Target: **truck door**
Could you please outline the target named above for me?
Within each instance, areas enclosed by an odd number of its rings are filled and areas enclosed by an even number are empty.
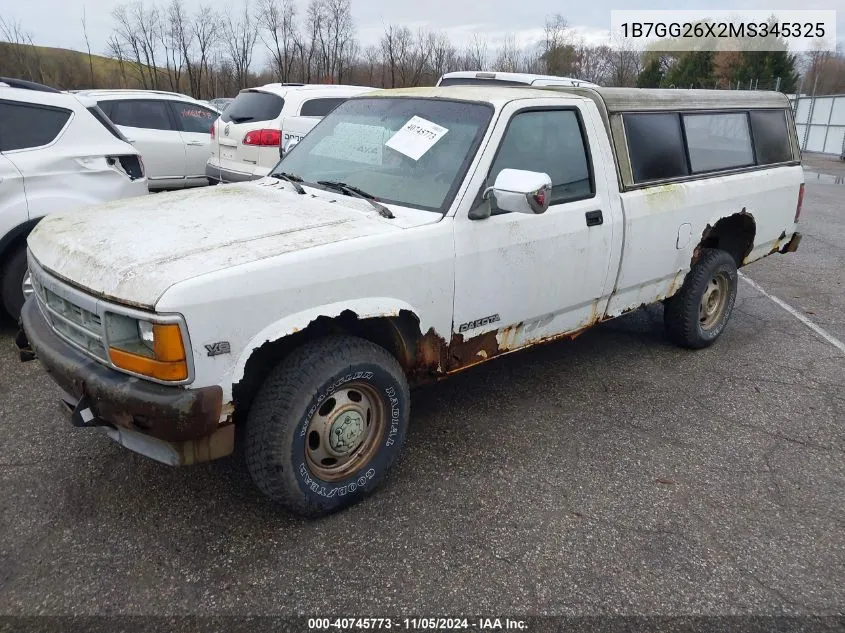
[[[492,186],[500,170],[507,168],[544,172],[551,177],[553,186],[550,208],[538,215],[498,211],[494,202],[481,202],[477,196],[476,204],[492,204],[491,216],[476,221],[459,212],[455,222],[456,274],[453,329],[466,340],[490,330],[510,328],[498,336],[499,347],[517,348],[530,342],[593,324],[604,312],[613,283],[608,274],[613,264],[618,265],[621,248],[621,212],[615,180],[608,179],[608,166],[614,163],[604,129],[597,129],[591,112],[586,117],[578,105],[561,107],[561,100],[531,100],[531,107],[505,109],[498,125],[505,125],[481,189]],[[495,146],[497,133],[493,134],[490,146]],[[486,169],[483,160],[478,169]]]

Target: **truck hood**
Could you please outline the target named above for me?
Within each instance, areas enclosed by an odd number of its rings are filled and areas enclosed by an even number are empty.
[[[222,269],[290,252],[345,240],[395,231],[441,220],[440,214],[402,209],[396,212],[397,219],[382,218],[366,201],[320,191],[300,196],[292,191],[289,184],[263,180],[258,182],[215,186],[183,192],[156,194],[115,201],[66,215],[54,214],[42,220],[27,239],[30,250],[39,263],[53,274],[104,298],[150,309],[169,287],[178,282]]]

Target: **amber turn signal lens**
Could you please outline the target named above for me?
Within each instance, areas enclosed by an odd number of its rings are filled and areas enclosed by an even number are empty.
[[[168,362],[184,361],[185,357],[185,353],[179,326],[176,324],[153,324],[154,344],[154,354],[156,360]]]
[[[165,381],[178,381],[185,380],[188,376],[187,364],[184,359],[173,362],[155,360],[147,357],[131,353],[112,347],[110,351],[111,359],[115,366],[128,371]]]

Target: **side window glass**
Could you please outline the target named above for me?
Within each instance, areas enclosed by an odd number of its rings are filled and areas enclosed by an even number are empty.
[[[317,99],[312,99],[304,102],[301,107],[300,116],[305,116],[324,117],[339,105],[344,102],[347,98],[321,98]]]
[[[116,124],[131,127],[159,130],[172,130],[166,102],[162,101],[142,100],[113,101],[110,119]]]
[[[689,175],[679,117],[677,113],[646,113],[642,114],[624,114],[623,118],[634,182],[639,183]]]
[[[787,126],[785,111],[781,110],[750,111],[750,120],[758,164],[763,165],[785,162],[793,160],[791,143]]]
[[[754,165],[754,159],[747,115],[743,113],[693,114],[683,114],[684,125],[691,169],[693,173],[698,173]]]
[[[109,119],[112,119],[112,112],[114,101],[99,101],[97,104],[100,109],[104,112]]]
[[[72,112],[64,109],[8,102],[0,102],[0,151],[9,151],[44,146],[54,141],[68,121]]]
[[[180,129],[185,132],[210,134],[211,126],[218,116],[215,112],[194,104],[179,102],[172,102]]]
[[[552,183],[551,205],[563,203],[592,196],[595,192],[590,164],[579,119],[573,109],[521,112],[512,118],[493,163],[486,186],[493,186],[499,173],[507,168],[546,173],[551,177]],[[502,212],[495,208],[495,200],[491,198],[494,214]]]

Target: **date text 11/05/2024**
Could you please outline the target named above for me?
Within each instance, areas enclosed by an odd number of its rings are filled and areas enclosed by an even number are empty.
[[[307,624],[309,631],[350,631],[379,629],[414,630],[465,630],[488,631],[510,630],[517,631],[528,631],[528,625],[525,620],[505,618],[452,618],[425,617],[421,618],[309,618]]]

